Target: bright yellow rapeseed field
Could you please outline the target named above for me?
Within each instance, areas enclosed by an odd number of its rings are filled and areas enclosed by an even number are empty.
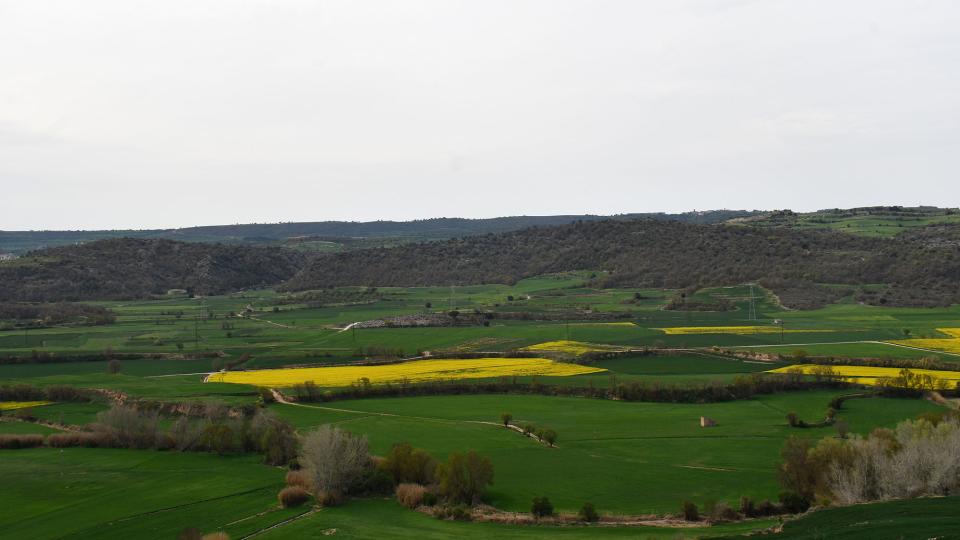
[[[869,385],[876,385],[880,379],[895,379],[901,375],[902,369],[891,367],[849,366],[829,366],[835,374],[849,381]],[[934,382],[942,380],[946,388],[953,388],[960,380],[960,371],[945,371],[910,368],[909,372],[915,376],[929,376]],[[773,373],[786,373],[799,368],[806,374],[814,374],[819,370],[823,370],[826,366],[807,364],[782,367],[768,372]]]
[[[210,375],[206,382],[220,382],[252,385],[266,387],[288,387],[310,381],[321,387],[331,387],[348,386],[364,378],[372,384],[394,383],[403,381],[418,382],[458,379],[466,379],[520,376],[571,376],[606,371],[599,368],[557,362],[541,358],[479,358],[475,359],[442,359],[420,360],[386,365],[275,369],[221,372]]]
[[[679,327],[657,328],[669,335],[710,334],[734,334],[741,335],[775,333],[780,333],[782,329],[778,326],[713,326],[709,327]],[[783,333],[824,333],[831,332],[834,330],[790,329],[784,329]]]
[[[960,328],[937,328],[938,332],[951,336],[951,338],[939,338],[927,339],[921,338],[901,340],[892,340],[891,343],[920,348],[925,349],[931,349],[954,353],[960,353]]]
[[[47,405],[53,403],[49,401],[8,401],[4,402],[0,402],[0,411],[13,410],[34,407]]]
[[[605,352],[623,350],[623,348],[615,346],[567,340],[560,340],[536,344],[522,348],[521,350],[564,353],[570,354],[579,355],[591,352]]]

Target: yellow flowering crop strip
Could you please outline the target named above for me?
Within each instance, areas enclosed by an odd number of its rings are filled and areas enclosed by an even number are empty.
[[[671,335],[714,334],[731,334],[742,335],[757,334],[780,333],[782,329],[778,326],[712,326],[708,327],[679,327],[657,328],[666,334]],[[826,333],[833,332],[833,330],[799,329],[788,329],[783,329],[783,333]]]
[[[579,355],[591,352],[608,352],[624,350],[624,348],[611,345],[598,344],[567,340],[560,340],[536,344],[522,348],[521,350],[537,352],[548,352],[563,353]]]
[[[930,339],[920,338],[901,340],[891,340],[890,343],[925,349],[931,349],[960,354],[960,328],[937,328],[938,332],[951,336],[951,338],[932,338]]]
[[[276,369],[220,372],[209,375],[207,382],[218,382],[244,384],[267,387],[288,387],[310,381],[321,387],[337,387],[348,386],[364,378],[372,384],[397,383],[402,381],[419,382],[459,379],[491,378],[507,376],[567,376],[587,374],[605,371],[604,369],[554,361],[541,358],[479,358],[475,359],[442,359],[420,360],[385,365]]]
[[[51,404],[53,402],[47,401],[7,401],[5,402],[0,402],[0,411],[16,410],[19,409],[37,407]]]
[[[805,374],[816,374],[818,370],[822,370],[828,367],[838,376],[847,381],[868,385],[877,385],[880,379],[895,379],[901,375],[903,368],[860,366],[825,366],[808,364],[781,367],[768,372],[773,373],[787,373],[799,369]],[[945,371],[909,368],[909,372],[916,376],[930,376],[933,381],[943,381],[947,388],[953,388],[960,380],[960,371]]]

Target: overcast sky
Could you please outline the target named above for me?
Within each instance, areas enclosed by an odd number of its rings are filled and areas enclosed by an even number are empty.
[[[960,1],[861,0],[668,0],[272,1],[0,0],[0,229],[150,228],[245,222],[404,219],[444,216],[483,217],[520,214],[611,213],[727,208],[791,208],[799,210],[881,204],[960,206]]]

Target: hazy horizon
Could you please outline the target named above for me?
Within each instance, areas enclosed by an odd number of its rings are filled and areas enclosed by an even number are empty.
[[[955,170],[960,150],[960,32],[960,4],[943,0],[810,2],[731,0],[676,1],[494,0],[479,2],[428,0],[351,2],[294,0],[184,1],[89,0],[0,1],[0,230],[154,229],[240,223],[407,220],[444,216],[474,218],[520,215],[671,213],[719,208],[811,210],[881,205],[960,207]]]

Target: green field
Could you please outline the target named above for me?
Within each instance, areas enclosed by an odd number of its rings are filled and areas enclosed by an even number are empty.
[[[593,501],[599,509],[617,513],[674,512],[686,498],[701,503],[724,501],[734,505],[742,494],[758,499],[776,498],[778,491],[775,472],[779,449],[788,434],[820,438],[834,433],[832,428],[798,429],[787,427],[785,413],[795,411],[804,419],[822,420],[828,403],[836,393],[815,391],[767,396],[752,400],[699,405],[689,404],[634,403],[536,396],[490,395],[379,399],[336,402],[328,406],[273,406],[301,430],[329,422],[368,437],[375,452],[385,453],[393,443],[404,441],[429,450],[439,459],[454,451],[474,449],[492,458],[497,474],[490,503],[509,510],[526,511],[533,496],[547,495],[559,509],[575,512],[585,501]],[[900,421],[936,407],[921,400],[875,399],[848,401],[841,414],[855,432],[866,433],[878,426],[891,426]],[[515,432],[479,422],[497,422],[501,412],[511,412],[517,424],[530,423],[558,431],[558,448],[546,448]],[[718,420],[718,427],[699,428],[700,415]]]
[[[283,471],[261,465],[251,457],[218,457],[210,455],[167,452],[73,448],[64,450],[42,449],[5,452],[0,460],[0,474],[4,479],[4,489],[0,491],[0,538],[174,538],[183,528],[196,527],[207,532],[271,509],[275,504],[275,495],[282,483]],[[290,511],[277,511],[269,518],[279,521],[289,516]]]
[[[885,502],[822,510],[786,523],[782,533],[774,537],[786,540],[814,540],[823,538],[858,539],[868,540],[879,538],[925,539],[936,538],[945,540],[959,538],[958,519],[960,515],[960,497],[944,497]]]

